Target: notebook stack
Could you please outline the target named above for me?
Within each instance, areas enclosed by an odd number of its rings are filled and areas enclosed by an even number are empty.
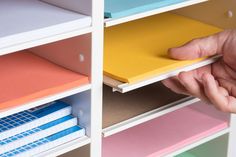
[[[72,140],[80,137],[85,136],[85,130],[77,125],[77,118],[71,115],[72,109],[70,105],[60,101],[58,101],[39,107],[8,116],[0,119],[0,157],[19,156],[19,157],[32,156]]]

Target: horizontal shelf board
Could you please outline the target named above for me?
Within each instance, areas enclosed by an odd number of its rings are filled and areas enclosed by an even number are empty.
[[[196,98],[187,97],[165,105],[165,106],[160,107],[150,111],[131,118],[118,123],[110,126],[103,129],[103,137],[107,137],[125,130],[138,125],[146,122],[151,120],[169,113],[192,104],[200,100]],[[127,110],[121,110],[124,112]],[[143,104],[142,106],[144,106]]]
[[[36,41],[45,38],[52,36],[57,36],[57,35],[86,28],[91,27],[91,17],[56,7],[40,1],[38,0],[1,0],[0,5],[0,18],[1,22],[0,35],[0,55],[7,53],[6,50],[11,51],[11,47],[14,47],[15,52],[17,47],[20,50],[25,47],[25,43],[30,44],[33,40],[34,42],[33,46],[37,46]],[[39,45],[43,43],[38,42]],[[45,40],[43,44],[46,44]]]
[[[172,71],[158,75],[133,83],[127,83],[121,82],[117,80],[111,78],[104,75],[104,84],[105,84],[113,88],[113,91],[117,91],[123,93],[125,93],[145,86],[162,80],[178,75],[180,72],[184,71],[188,71],[196,69],[213,63],[217,61],[221,56],[215,56],[202,61],[192,64],[188,66],[185,66],[181,68],[176,69]]]
[[[134,2],[131,0],[115,1],[117,0],[105,0],[105,17],[109,19],[105,19],[105,26],[112,26],[126,22],[153,15],[160,13],[166,12],[177,9],[185,7],[204,2],[208,1],[206,0],[156,0],[139,0]]]
[[[88,137],[82,137],[64,144],[56,147],[54,148],[39,154],[34,157],[45,157],[45,156],[49,157],[53,157],[58,156],[71,151],[86,145],[90,143],[91,141],[92,140]]]
[[[180,109],[145,123],[134,127],[109,137],[104,138],[103,143],[103,156],[108,157],[112,156],[114,157],[119,156],[128,157],[133,156],[137,157],[150,156],[162,156],[167,155],[171,153],[196,142],[212,135],[218,133],[223,130],[228,128],[228,123],[229,115],[218,111],[212,106],[201,103],[203,102],[198,102],[193,105]]]
[[[170,72],[205,60],[204,58],[188,61],[180,61],[169,58],[167,52],[169,48],[181,45],[194,38],[205,36],[214,33],[219,32],[221,29],[181,16],[169,13],[165,13],[147,18],[123,24],[118,26],[110,27],[105,29],[104,65],[104,75],[121,82],[130,83],[138,82],[149,78],[155,76]],[[144,37],[146,38],[139,38]]]
[[[0,90],[1,91],[0,98],[0,114],[8,111],[14,108],[27,103],[32,104],[37,104],[37,101],[43,101],[39,99],[46,99],[51,96],[56,98],[55,94],[61,93],[65,91],[77,89],[82,86],[90,84],[88,77],[71,71],[50,62],[27,51],[22,51],[20,52],[14,53],[6,55],[0,57],[0,69],[1,73]]]
[[[91,88],[91,84],[86,84],[88,85],[83,85],[79,87],[67,90],[51,95],[43,97],[44,98],[37,99],[34,101],[29,102],[18,106],[16,107],[11,108],[3,110],[0,111],[0,118],[2,118],[16,113],[30,109],[44,104],[49,103],[72,95],[88,90],[92,89]]]
[[[81,35],[88,34],[86,33],[91,33],[93,29],[92,27],[88,27],[88,28],[79,29],[68,32],[67,32],[60,34],[55,35],[46,37],[45,38],[41,38],[36,40],[33,40],[18,44],[9,46],[8,47],[0,48],[0,56],[3,55],[11,53],[22,50],[27,49],[34,47],[39,46],[50,43],[65,39],[78,36]]]

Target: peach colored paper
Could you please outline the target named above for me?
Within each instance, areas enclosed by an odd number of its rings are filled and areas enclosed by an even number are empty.
[[[55,94],[69,89],[83,85],[88,83],[89,81],[87,77],[71,71],[52,63],[47,60],[37,56],[27,51],[23,51],[15,53],[6,55],[0,57],[0,111],[8,109],[46,96]]]

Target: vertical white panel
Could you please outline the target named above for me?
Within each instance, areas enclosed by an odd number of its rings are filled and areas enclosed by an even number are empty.
[[[229,141],[228,146],[228,156],[226,157],[236,157],[236,114],[231,114],[230,125]]]
[[[78,72],[85,75],[90,76],[91,72],[91,34],[86,34],[80,36],[67,39],[37,47],[29,49],[32,51],[32,52],[57,64],[73,71]]]
[[[64,99],[62,100],[65,102],[72,105],[72,114],[79,119],[79,125],[85,128],[86,130],[86,135],[91,136],[91,92],[89,91],[84,91],[86,92],[79,93],[71,96]]]
[[[183,15],[194,19],[199,20],[203,22],[217,26],[221,28],[235,28],[236,26],[236,0],[211,0],[209,1],[201,4],[195,5],[174,11],[175,13]]]
[[[104,18],[104,0],[93,0],[92,5],[92,22],[93,26],[92,39],[92,58],[91,56],[92,71],[91,75],[92,77],[91,84],[92,82],[91,99],[91,106],[92,104],[91,111],[91,146],[90,153],[91,157],[101,157],[102,129],[102,98],[103,70],[103,40]]]

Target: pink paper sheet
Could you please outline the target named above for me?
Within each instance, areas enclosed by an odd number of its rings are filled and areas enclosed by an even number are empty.
[[[160,157],[179,149],[185,146],[215,133],[228,127],[228,115],[217,111],[211,106],[203,104],[199,102],[191,106],[186,107],[150,121],[106,138],[104,138],[103,143],[103,157]]]

